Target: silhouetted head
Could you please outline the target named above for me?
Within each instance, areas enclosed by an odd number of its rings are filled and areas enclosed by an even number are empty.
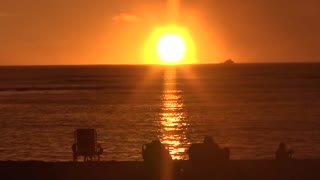
[[[285,150],[286,148],[286,144],[284,142],[280,142],[278,149],[281,149]]]
[[[161,146],[161,144],[160,140],[156,139],[158,140],[152,140],[151,145],[154,146]]]
[[[213,138],[210,136],[205,136],[204,141],[203,141],[205,144],[209,144],[207,143],[212,144],[214,143],[214,142]]]

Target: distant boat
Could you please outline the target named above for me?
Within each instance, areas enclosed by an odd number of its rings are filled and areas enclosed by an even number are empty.
[[[235,63],[232,59],[228,59],[223,62],[221,63],[223,64],[230,65]]]

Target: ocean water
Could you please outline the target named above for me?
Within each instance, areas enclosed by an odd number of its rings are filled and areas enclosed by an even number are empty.
[[[34,66],[0,67],[0,160],[25,160],[68,161],[72,160],[71,146],[74,141],[73,131],[78,128],[96,128],[98,133],[98,140],[104,149],[103,160],[141,160],[141,145],[157,138],[167,145],[174,159],[187,159],[186,149],[194,142],[202,142],[204,135],[210,135],[222,146],[231,148],[231,159],[271,159],[280,141],[286,141],[295,152],[294,157],[299,158],[320,158],[320,64],[235,64],[230,66],[226,65],[142,66]]]

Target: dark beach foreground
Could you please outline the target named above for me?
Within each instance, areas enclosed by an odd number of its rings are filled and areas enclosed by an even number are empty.
[[[53,162],[31,161],[0,161],[0,179],[64,179],[62,180],[75,179],[79,180],[86,179],[115,179],[119,180],[124,179],[159,179],[151,175],[145,170],[143,162],[139,161],[123,161],[119,162],[115,161],[91,162],[87,163],[79,162]],[[203,167],[197,167],[197,171],[190,167],[189,161],[174,161],[173,173],[172,178],[159,178],[162,179],[188,179],[242,179],[249,180],[253,179],[266,180],[282,180],[315,179],[320,179],[320,160],[293,160],[289,162],[278,162],[274,160],[231,160],[223,167],[216,171],[212,170],[201,173],[201,169],[205,169],[209,165],[203,165]]]

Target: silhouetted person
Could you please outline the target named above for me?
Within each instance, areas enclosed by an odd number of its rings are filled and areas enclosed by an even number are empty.
[[[230,152],[228,148],[220,148],[218,144],[215,142],[211,136],[205,136],[203,143],[207,151],[208,155],[211,155],[213,160],[218,161],[228,160]]]
[[[191,145],[187,152],[189,154],[189,158],[191,165],[192,170],[195,174],[196,175],[201,175],[205,176],[208,174],[218,174],[221,170],[225,168],[226,163],[229,158],[230,153],[228,148],[220,148],[218,144],[214,141],[212,137],[208,136],[205,136],[203,142],[204,143],[195,143],[191,144]]]
[[[219,145],[215,142],[211,136],[205,136],[204,141],[203,139],[203,144],[209,149],[215,151],[219,151],[220,149]]]
[[[161,144],[160,140],[154,140],[150,143],[142,145],[142,155],[144,160],[145,168],[148,174],[154,176],[154,177],[158,177],[162,176],[164,179],[168,179],[168,177],[172,172],[172,159],[170,154],[163,144]]]
[[[276,152],[275,153],[276,159],[279,160],[285,160],[292,159],[292,157],[293,151],[287,148],[286,144],[283,142],[282,141],[279,145],[279,146]]]

